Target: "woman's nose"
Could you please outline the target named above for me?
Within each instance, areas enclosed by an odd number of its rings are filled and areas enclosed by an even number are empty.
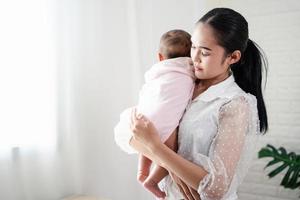
[[[201,50],[197,49],[196,51],[195,49],[194,55],[192,59],[194,63],[201,63]]]

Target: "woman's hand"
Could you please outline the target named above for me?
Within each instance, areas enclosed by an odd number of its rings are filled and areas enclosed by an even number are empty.
[[[175,182],[183,196],[184,196],[185,200],[201,200],[200,197],[200,196],[197,191],[192,188],[188,186],[178,177],[174,174],[170,172],[171,173],[169,173],[173,181]]]
[[[136,112],[136,108],[134,108],[133,110],[132,108],[131,118],[131,122],[130,127],[133,133],[133,138],[141,143],[151,150],[153,149],[155,145],[161,143],[158,133],[158,132],[151,121],[141,114],[139,114]]]

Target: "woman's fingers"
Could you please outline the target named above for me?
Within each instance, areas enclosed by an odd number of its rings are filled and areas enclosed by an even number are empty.
[[[136,108],[132,108],[131,110],[130,123],[131,121],[130,126],[131,130],[134,131],[135,127],[135,116]]]
[[[131,112],[131,120],[130,127],[134,134],[138,132],[138,128],[140,123],[139,120],[138,118],[137,120],[137,109],[135,108],[133,108]]]
[[[172,179],[176,184],[178,188],[182,195],[183,195],[184,199],[188,199],[184,192],[182,187],[181,187],[179,178],[171,172],[169,172],[170,175]]]
[[[171,177],[178,187],[183,196],[185,200],[194,200],[193,196],[192,195],[189,190],[189,189],[184,182],[175,175],[172,173],[168,173],[172,176]]]
[[[190,192],[192,196],[195,200],[201,200],[200,197],[200,196],[197,191],[190,187],[188,187]]]
[[[136,108],[135,107],[131,109],[131,123],[134,124],[136,111]]]
[[[139,113],[137,113],[135,112],[136,119],[139,119],[137,120],[142,119],[143,115]]]
[[[189,200],[185,193],[183,189],[179,183],[177,183],[177,185],[179,189],[185,200]]]
[[[194,199],[189,189],[185,183],[181,181],[179,182],[181,182],[181,186],[183,190],[185,195],[186,195],[188,200],[194,200]]]
[[[136,140],[144,144],[144,142],[145,140],[143,135],[144,129],[141,119],[138,118],[141,118],[141,115],[137,116],[137,110],[136,108],[132,108],[131,112],[130,121],[130,128],[132,133],[132,137]]]
[[[137,110],[136,108],[132,108],[131,112],[130,121],[130,128],[133,132],[135,134],[142,130],[142,129],[146,127],[147,123],[147,121],[145,117],[141,114],[139,114],[138,115]]]
[[[133,124],[137,124],[142,126],[142,125],[146,126],[145,125],[150,123],[150,122],[143,114],[139,113],[138,113],[136,108],[133,108],[131,112],[131,123]]]

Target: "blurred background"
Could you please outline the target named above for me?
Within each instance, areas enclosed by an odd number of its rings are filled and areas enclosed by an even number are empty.
[[[201,16],[214,7],[228,7],[239,11],[249,22],[250,38],[257,42],[265,51],[269,60],[269,67],[265,95],[271,130],[259,141],[259,148],[269,144],[276,146],[284,146],[288,151],[300,152],[300,47],[300,2],[296,0],[261,0],[189,0],[185,1],[175,0],[41,0],[0,0],[0,200],[59,200],[72,195],[87,195],[115,200],[148,200],[155,199],[136,182],[137,156],[123,153],[114,142],[113,129],[122,110],[137,103],[139,90],[143,82],[143,74],[153,63],[157,62],[157,53],[160,36],[169,29],[182,29],[192,32],[195,23]],[[267,175],[268,170],[263,170],[268,160],[255,158],[250,171],[239,191],[240,200],[286,200],[299,199],[300,190],[285,189],[279,185],[282,176],[269,179]]]

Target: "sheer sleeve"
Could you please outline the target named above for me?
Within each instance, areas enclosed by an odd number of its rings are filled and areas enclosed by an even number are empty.
[[[248,152],[252,148],[245,148],[251,143],[249,135],[255,135],[258,131],[258,122],[256,104],[256,100],[252,95],[253,99],[247,99],[244,97],[239,97],[235,98],[221,107],[219,112],[218,127],[217,133],[211,145],[208,156],[200,155],[198,159],[200,165],[206,169],[208,173],[200,182],[198,189],[198,193],[200,194],[202,200],[216,200],[223,199],[226,195],[231,187],[237,187],[243,177],[246,173],[244,169],[248,168],[251,157]],[[241,160],[243,160],[243,164],[240,166]]]

